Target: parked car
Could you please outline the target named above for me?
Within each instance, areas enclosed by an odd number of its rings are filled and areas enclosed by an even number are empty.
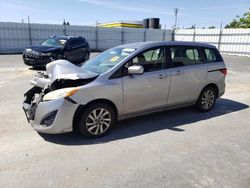
[[[25,94],[26,98],[23,107],[26,115],[31,124],[36,131],[51,134],[68,132],[73,130],[77,130],[83,135],[90,138],[96,138],[107,134],[115,124],[119,120],[157,111],[195,105],[196,109],[201,112],[207,112],[214,106],[216,99],[224,94],[225,90],[225,79],[227,72],[224,62],[219,52],[214,46],[206,44],[190,42],[142,42],[122,45],[108,50],[89,60],[80,67],[74,65],[65,60],[57,60],[47,65],[47,75],[41,74],[34,78],[31,83],[35,86]]]
[[[52,61],[59,59],[65,59],[71,62],[71,63],[78,64],[83,62],[89,59],[90,52],[90,48],[88,43],[86,39],[82,37],[64,36],[54,36],[46,40],[39,45],[33,46],[31,46],[25,49],[23,53],[23,60],[25,64],[30,66],[37,67],[44,67],[49,63]]]

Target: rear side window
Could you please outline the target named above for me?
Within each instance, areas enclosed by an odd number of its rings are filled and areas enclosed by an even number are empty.
[[[197,64],[201,64],[202,62],[201,56],[198,49],[193,47],[189,47],[178,46],[174,47],[171,47],[170,49],[171,55],[171,59],[174,67],[184,66]]]
[[[185,53],[186,53],[186,56],[190,59],[194,60],[195,61],[199,61],[199,54],[197,49],[187,49]]]
[[[78,46],[83,44],[84,43],[80,40],[76,39],[72,39],[69,43],[68,45],[72,47]]]
[[[86,43],[86,39],[84,38],[80,38],[78,39],[81,44],[82,44]]]

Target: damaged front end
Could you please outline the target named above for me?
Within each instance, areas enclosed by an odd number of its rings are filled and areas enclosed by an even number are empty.
[[[23,109],[28,120],[37,131],[39,129],[34,127],[42,126],[47,127],[52,125],[58,113],[68,113],[64,110],[71,109],[68,104],[73,104],[69,97],[66,96],[71,95],[78,90],[80,86],[86,85],[96,79],[98,75],[94,73],[85,72],[81,68],[76,66],[65,60],[58,60],[47,65],[47,73],[38,73],[33,79],[30,83],[34,86],[24,94],[25,99],[23,103]],[[62,105],[66,105],[66,107],[62,107]],[[60,108],[66,108],[61,110]]]
[[[31,121],[29,120],[34,120],[36,108],[37,108],[37,105],[41,99],[42,88],[35,86],[34,86],[24,94],[25,99],[23,103],[23,109],[25,113],[26,117],[28,121],[29,122]]]
[[[29,122],[33,120],[34,120],[37,106],[42,99],[45,94],[51,91],[50,90],[48,86],[49,86],[50,80],[47,74],[42,72],[38,72],[33,79],[32,81],[31,79],[31,85],[33,85],[33,87],[27,91],[24,95],[25,101],[24,99],[23,105],[23,109],[25,113],[26,117],[28,121]]]

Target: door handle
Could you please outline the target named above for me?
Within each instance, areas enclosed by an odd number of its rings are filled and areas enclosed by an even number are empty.
[[[180,75],[181,75],[181,71],[179,70],[174,72],[171,74],[177,76]]]

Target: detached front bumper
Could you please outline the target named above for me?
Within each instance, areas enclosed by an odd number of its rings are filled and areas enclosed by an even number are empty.
[[[42,133],[55,134],[69,132],[73,130],[73,120],[75,112],[78,106],[78,105],[64,99],[65,98],[59,98],[61,99],[57,99],[49,101],[38,101],[37,103],[29,104],[26,102],[24,102],[23,107],[24,110],[27,118],[30,123],[35,130]]]

